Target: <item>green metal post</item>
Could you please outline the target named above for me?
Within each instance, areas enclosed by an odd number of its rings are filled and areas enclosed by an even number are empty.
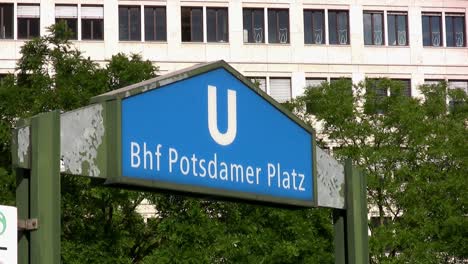
[[[346,195],[346,221],[345,219],[346,229],[347,259],[349,264],[358,264],[369,263],[368,240],[367,201],[366,180],[364,174],[356,168],[352,166],[351,160],[347,160],[345,164],[345,174],[347,194]]]
[[[345,221],[346,215],[346,210],[334,209],[333,212],[334,237],[335,260],[335,264],[346,264],[347,262],[346,258],[347,254],[346,241],[346,225]]]
[[[60,211],[60,115],[58,111],[54,111],[48,113],[40,114],[32,118],[31,127],[32,158],[30,184],[30,218],[38,218],[38,229],[30,232],[30,263],[47,264],[51,264],[60,263],[60,238],[61,234]]]
[[[16,168],[16,203],[18,218],[22,220],[29,219],[29,209],[30,205],[29,201],[29,192],[30,174],[30,170],[26,169]],[[29,232],[20,231],[18,234],[18,264],[29,264],[29,255],[30,237]]]

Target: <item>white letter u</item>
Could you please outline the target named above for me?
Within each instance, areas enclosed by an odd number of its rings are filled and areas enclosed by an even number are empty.
[[[225,133],[221,133],[218,128],[217,119],[217,94],[215,86],[208,85],[208,125],[210,134],[213,139],[219,144],[225,146],[231,144],[234,140],[236,136],[237,130],[237,120],[236,97],[236,91],[228,89],[227,107],[228,121],[227,131]]]

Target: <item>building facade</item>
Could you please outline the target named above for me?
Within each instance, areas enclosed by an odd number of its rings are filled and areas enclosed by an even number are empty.
[[[13,72],[24,41],[32,37],[46,34],[46,27],[63,19],[76,34],[73,41],[76,47],[93,60],[103,63],[119,52],[140,54],[160,67],[160,75],[202,62],[223,59],[245,75],[257,80],[265,91],[279,101],[285,101],[302,93],[305,86],[340,77],[351,78],[355,84],[367,78],[386,77],[403,80],[408,84],[408,95],[419,96],[417,86],[425,82],[447,80],[452,87],[468,88],[468,51],[466,38],[467,32],[468,0],[386,0],[382,1],[360,0],[347,1],[343,0],[320,1],[316,0],[146,0],[136,1],[84,0],[0,0],[0,74]]]

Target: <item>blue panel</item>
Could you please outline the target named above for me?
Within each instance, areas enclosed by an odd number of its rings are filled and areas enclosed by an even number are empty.
[[[301,127],[225,70],[218,69],[206,73],[125,99],[122,103],[122,152],[123,176],[132,178],[187,185],[254,194],[267,197],[284,198],[305,201],[313,201],[313,192],[312,137],[308,131]],[[228,121],[228,89],[235,93],[236,111],[236,134],[231,143],[218,144],[210,132],[208,122],[208,86],[215,86],[217,93],[217,125],[219,133],[223,134],[229,130]]]

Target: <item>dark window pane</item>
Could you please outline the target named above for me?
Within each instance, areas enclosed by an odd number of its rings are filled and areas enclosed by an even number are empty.
[[[92,39],[92,20],[86,19],[82,19],[82,39]]]
[[[56,19],[56,23],[57,23],[61,21],[64,21],[69,29],[71,30],[72,34],[72,35],[71,39],[76,40],[77,38],[77,19],[75,18],[58,18]]]
[[[349,44],[348,20],[348,11],[329,11],[329,17],[328,21],[329,25],[329,44]]]
[[[159,41],[166,41],[167,37],[166,22],[166,8],[162,7],[158,8],[156,8],[156,40]]]
[[[203,12],[202,8],[193,8],[192,11],[192,16],[191,20],[192,26],[192,41],[201,42],[203,41]]]
[[[26,18],[18,18],[18,38],[21,39],[28,39],[29,23],[28,19]]]
[[[85,40],[102,40],[103,38],[103,20],[101,19],[82,19],[82,39]]]
[[[464,38],[465,30],[465,18],[460,16],[454,18],[454,28],[455,34],[454,32],[455,38],[455,46],[460,47],[465,46],[465,36]]]
[[[30,18],[29,21],[30,22],[29,29],[29,38],[38,37],[40,36],[40,18]]]
[[[274,10],[268,10],[268,38],[269,43],[278,43],[278,35],[277,12]]]
[[[182,7],[181,12],[182,18],[181,16],[182,30],[182,41],[193,42],[203,42],[203,12],[202,8]]]
[[[312,11],[304,10],[304,42],[307,44],[315,43],[313,42],[313,38],[312,18]]]
[[[264,9],[243,9],[243,36],[244,42],[253,43],[264,43]]]
[[[145,27],[145,40],[150,41],[166,41],[166,11],[165,7],[145,7],[144,13]]]
[[[289,43],[289,11],[287,10],[270,9],[268,12],[268,20],[269,32],[268,30],[269,38],[269,43]]]
[[[155,40],[155,29],[156,31],[155,24],[155,17],[154,10],[153,8],[145,7],[144,12],[145,33],[145,40],[148,41]]]
[[[187,41],[187,42],[192,40],[191,37],[191,10],[190,8],[182,7],[181,12],[181,17],[182,37],[182,41]]]
[[[317,44],[322,44],[324,40],[324,26],[323,19],[324,21],[323,11],[317,11],[313,13],[313,29],[314,43]]]
[[[251,9],[243,9],[243,41],[245,42],[252,43],[253,41],[253,32],[252,15],[253,13]]]
[[[12,39],[13,37],[13,4],[0,4],[0,39]]]
[[[390,45],[397,45],[397,40],[396,36],[397,36],[395,25],[396,21],[396,16],[394,15],[388,15],[387,17],[388,43]]]
[[[442,45],[441,40],[441,36],[440,23],[441,17],[439,16],[432,16],[431,19],[431,27],[432,29],[431,33],[432,45],[435,46],[440,46]]]
[[[338,39],[337,20],[337,13],[332,11],[330,11],[328,15],[329,31],[329,43],[332,44],[338,44]]]
[[[218,37],[217,41],[224,42],[228,42],[228,14],[227,9],[219,9],[218,12],[218,22],[217,27]]]
[[[119,7],[119,40],[128,40],[130,39],[129,34],[129,17],[128,8],[126,7]]]
[[[405,15],[400,15],[398,16],[397,17],[397,35],[398,45],[407,45],[407,16]]]
[[[141,17],[140,8],[138,7],[134,7],[130,8],[130,27],[129,25],[130,31],[130,40],[141,40]]]
[[[364,44],[367,45],[371,45],[373,44],[372,39],[372,15],[368,13],[364,13]]]
[[[431,41],[430,24],[430,17],[428,16],[424,16],[422,17],[423,35],[423,45],[425,46],[429,46],[431,45]]]
[[[265,42],[264,37],[265,33],[264,22],[264,13],[263,9],[254,9],[253,18],[253,39],[255,43],[263,43]]]
[[[207,8],[207,38],[208,42],[228,42],[228,27],[227,8]]]
[[[348,44],[348,17],[347,12],[339,12],[338,15],[338,38],[339,44]]]
[[[119,8],[119,40],[141,40],[141,22],[140,18],[141,16],[139,7],[121,6]]]
[[[454,30],[453,21],[452,17],[448,16],[446,16],[446,45],[450,47],[456,46],[454,44]]]
[[[373,25],[374,23],[373,32],[373,44],[376,45],[382,45],[383,43],[383,17],[382,19],[383,14],[375,14],[374,12],[373,17]]]

